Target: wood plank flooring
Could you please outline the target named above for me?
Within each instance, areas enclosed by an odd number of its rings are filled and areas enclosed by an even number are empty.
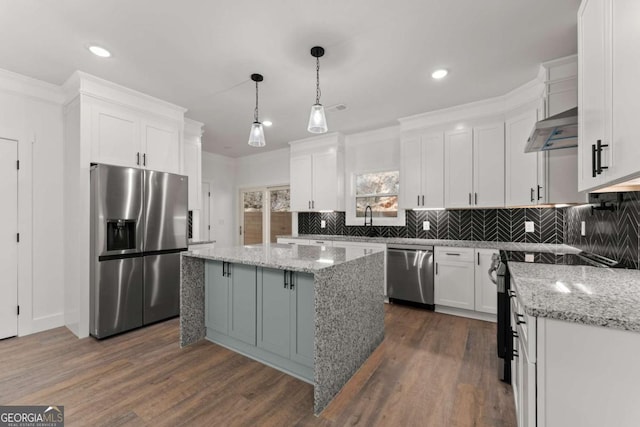
[[[179,322],[175,319],[102,341],[91,339],[78,340],[64,327],[29,336],[0,341],[0,405],[21,404],[64,405],[67,426],[233,426],[237,425],[262,426],[516,426],[512,389],[497,379],[495,349],[495,324],[430,312],[398,305],[387,305],[385,318],[386,339],[323,413],[318,418],[312,415],[312,386],[209,342],[201,342],[184,349],[178,346]]]

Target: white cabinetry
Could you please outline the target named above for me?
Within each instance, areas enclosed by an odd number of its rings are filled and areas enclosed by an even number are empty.
[[[401,185],[402,191],[401,204],[404,209],[429,208],[444,208],[444,146],[443,133],[438,133],[424,133],[403,137],[401,145]]]
[[[467,129],[445,132],[445,208],[490,207],[504,207],[504,123],[500,122]]]
[[[436,305],[440,305],[470,310],[474,310],[475,299],[474,282],[474,266],[473,262],[474,250],[470,248],[459,248],[435,247],[434,300]]]
[[[475,256],[476,260],[475,269],[475,311],[497,314],[497,289],[496,284],[490,278],[488,272],[492,264],[492,256],[498,255],[498,251],[490,249],[475,249]]]
[[[342,135],[335,133],[326,136],[299,141],[291,142],[290,173],[291,210],[296,212],[330,210],[344,210],[344,147]]]
[[[182,126],[177,123],[172,123],[164,120],[152,119],[144,119],[142,122],[142,135],[141,150],[143,154],[143,166],[148,169],[180,174],[181,170],[181,154]]]
[[[534,109],[506,120],[506,148],[505,152],[506,158],[506,206],[529,206],[544,202],[544,161],[542,153],[525,153],[524,150],[530,134],[537,120],[537,110]]]
[[[579,121],[580,125],[579,160],[579,190],[597,189],[608,184],[621,182],[640,175],[640,168],[637,158],[637,142],[640,138],[640,129],[636,123],[640,107],[640,89],[637,83],[637,77],[640,72],[640,60],[637,53],[637,47],[640,43],[640,28],[637,23],[640,16],[640,3],[633,0],[583,0],[578,13],[579,95]]]

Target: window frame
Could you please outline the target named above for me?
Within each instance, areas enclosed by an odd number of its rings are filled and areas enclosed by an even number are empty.
[[[398,197],[398,208],[396,217],[373,217],[373,226],[406,226],[406,215],[405,210],[401,208],[400,202],[402,182],[400,180],[401,176],[399,168],[394,168],[390,169],[386,168],[384,169],[362,170],[356,170],[350,173],[349,180],[348,194],[346,197],[346,215],[345,222],[347,226],[364,226],[364,217],[356,217],[356,201],[357,197],[377,197],[389,195]],[[386,173],[388,172],[397,172],[399,181],[398,189],[398,193],[378,193],[370,195],[357,195],[356,190],[357,176],[369,174]]]

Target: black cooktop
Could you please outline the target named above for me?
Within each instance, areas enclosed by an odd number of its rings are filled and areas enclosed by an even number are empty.
[[[548,264],[571,265],[577,265],[601,267],[616,268],[625,268],[621,264],[614,260],[595,254],[584,251],[574,254],[563,254],[544,252],[501,250],[500,257],[502,261],[525,262]]]

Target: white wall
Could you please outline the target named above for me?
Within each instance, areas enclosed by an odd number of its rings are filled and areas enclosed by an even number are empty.
[[[21,237],[19,248],[19,272],[18,295],[20,307],[18,334],[24,335],[64,325],[63,238],[63,159],[62,97],[58,87],[9,72],[0,69],[0,136],[18,140],[21,167],[19,173],[19,230]],[[3,201],[3,208],[8,208],[9,201]]]
[[[237,218],[236,163],[236,159],[202,151],[202,179],[208,181],[212,182],[211,224],[212,228],[212,239],[215,240],[218,246],[233,246],[236,242]]]
[[[236,186],[238,189],[243,188],[267,186],[288,185],[290,180],[290,152],[289,148],[265,152],[243,157],[236,159],[237,170],[236,173]]]
[[[394,126],[372,131],[348,135],[345,138],[345,196],[346,225],[362,225],[362,218],[356,219],[355,214],[355,204],[350,202],[355,198],[354,192],[353,177],[355,173],[377,172],[393,170],[400,170],[400,126]],[[385,218],[375,218],[374,225],[405,225],[405,211],[400,211],[397,219]]]

